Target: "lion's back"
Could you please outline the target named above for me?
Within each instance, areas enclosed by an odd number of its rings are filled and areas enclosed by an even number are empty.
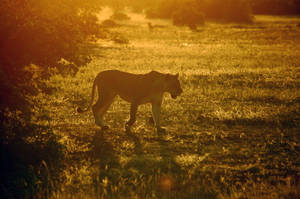
[[[144,97],[152,94],[161,90],[162,82],[163,78],[161,73],[154,71],[144,74],[135,74],[121,71],[117,70],[107,70],[99,73],[96,78],[98,83],[98,86],[102,89],[109,90],[113,90],[117,94],[121,96],[130,96],[130,98],[135,98]]]

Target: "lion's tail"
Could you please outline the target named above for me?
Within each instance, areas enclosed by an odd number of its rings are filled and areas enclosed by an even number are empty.
[[[91,107],[94,99],[96,86],[96,78],[93,83],[92,90],[92,96],[89,104],[87,108],[85,109],[84,110],[79,107],[77,108],[77,112],[80,113],[82,113],[88,111]]]

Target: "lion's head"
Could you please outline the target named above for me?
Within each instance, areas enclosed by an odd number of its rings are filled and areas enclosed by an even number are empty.
[[[165,84],[166,88],[166,91],[170,93],[172,98],[174,99],[182,93],[183,91],[181,87],[179,79],[178,80],[179,74],[174,75],[168,74],[167,74],[165,78],[166,82],[165,81],[166,85]]]

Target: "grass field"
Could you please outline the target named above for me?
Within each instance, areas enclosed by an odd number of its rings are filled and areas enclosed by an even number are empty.
[[[65,144],[68,158],[65,182],[61,193],[57,193],[56,198],[136,198],[141,199],[160,198],[197,199],[230,198],[300,198],[300,192],[300,73],[300,17],[290,17],[256,16],[254,24],[223,24],[208,22],[193,32],[186,27],[174,27],[169,21],[151,20],[152,23],[166,26],[149,31],[146,19],[138,16],[120,26],[109,30],[112,34],[129,40],[129,44],[119,44],[109,40],[101,40],[87,49],[93,54],[93,61],[88,66],[81,68],[75,77],[54,76],[48,83],[58,89],[51,96],[40,96],[41,104],[47,107],[48,113],[51,119],[50,125],[61,138],[61,142]],[[124,125],[129,116],[129,104],[117,98],[105,116],[105,122],[110,126],[109,130],[102,132],[94,123],[92,112],[81,114],[76,113],[77,106],[86,107],[90,99],[92,82],[97,73],[107,69],[117,69],[134,73],[144,73],[154,70],[166,73],[179,73],[184,94],[174,100],[166,93],[162,108],[162,123],[166,128],[166,134],[157,134],[153,126],[148,123],[148,119],[151,115],[151,105],[139,106],[137,120],[130,133],[125,132]]]

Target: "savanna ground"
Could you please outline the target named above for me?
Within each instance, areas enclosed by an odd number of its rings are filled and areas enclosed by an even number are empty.
[[[51,96],[39,96],[41,104],[47,106],[48,113],[40,113],[51,116],[50,124],[66,146],[68,160],[64,187],[54,198],[192,198],[300,198],[300,179],[300,120],[300,34],[300,17],[286,17],[256,16],[253,24],[224,24],[208,22],[203,26],[198,27],[198,31],[192,31],[186,27],[175,27],[169,21],[151,20],[153,24],[165,25],[150,32],[147,26],[148,20],[137,15],[128,22],[117,22],[124,25],[108,30],[113,34],[129,40],[129,44],[120,44],[107,40],[101,40],[87,48],[94,55],[92,63],[80,70],[75,77],[54,76],[48,83],[57,89]],[[134,73],[146,73],[152,70],[168,73],[179,73],[184,94],[174,100],[166,93],[161,112],[162,123],[166,128],[166,133],[158,134],[148,120],[151,115],[151,105],[139,106],[136,122],[131,132],[125,132],[124,125],[129,116],[129,104],[117,98],[105,116],[105,121],[111,128],[103,132],[95,125],[92,113],[79,114],[75,111],[78,106],[86,107],[90,99],[92,82],[97,73],[107,69],[117,69]]]

